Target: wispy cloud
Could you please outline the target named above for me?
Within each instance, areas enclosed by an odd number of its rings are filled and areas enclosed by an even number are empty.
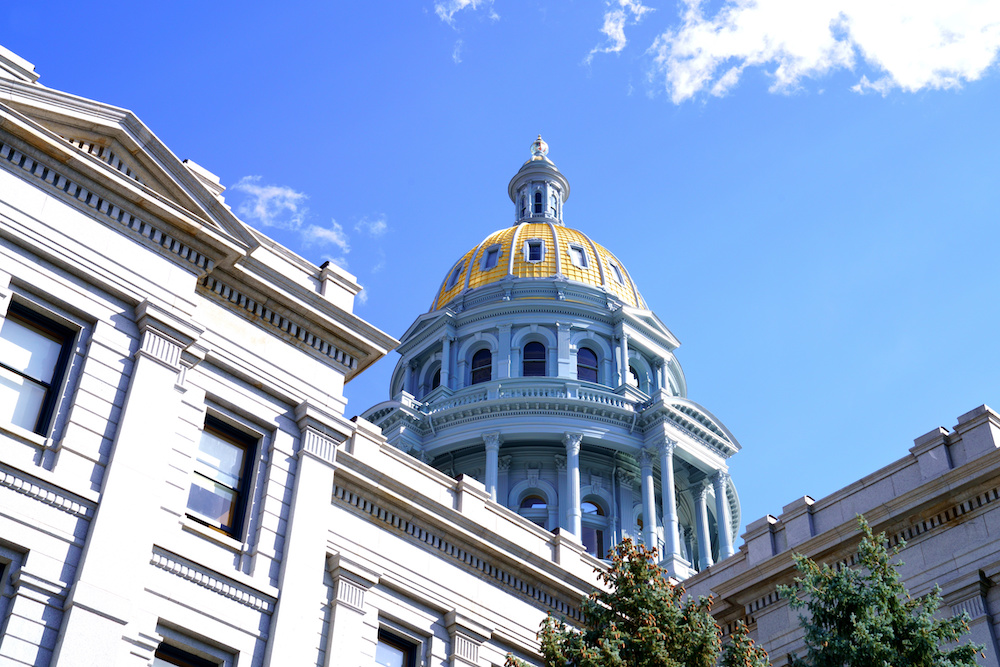
[[[317,225],[311,225],[302,230],[302,236],[303,242],[312,245],[326,246],[333,245],[340,249],[342,253],[346,254],[350,252],[350,244],[349,239],[342,227],[336,220],[331,220],[330,226],[324,227]]]
[[[885,94],[895,89],[912,92],[928,88],[943,89],[960,87],[964,82],[978,80],[995,61],[1000,47],[1000,4],[994,0],[891,0],[727,0],[712,17],[704,13],[702,0],[685,0],[680,27],[662,33],[649,49],[654,65],[650,77],[662,83],[673,102],[680,103],[704,92],[718,97],[727,94],[739,81],[746,68],[764,68],[771,78],[771,92],[790,92],[799,88],[803,79],[816,78],[840,69],[854,70],[860,60],[876,74],[874,82],[862,75],[852,90]]]
[[[493,5],[493,0],[449,0],[443,1],[435,2],[434,6],[435,12],[441,20],[450,25],[454,26],[455,14],[466,9],[476,10],[483,8],[489,11],[487,15],[489,19],[494,21],[499,20],[499,16],[496,12]]]
[[[627,45],[625,30],[626,24],[636,24],[641,21],[644,15],[654,10],[643,5],[641,0],[618,0],[607,2],[609,9],[605,12],[600,32],[606,36],[605,45],[594,46],[585,59],[585,63],[590,63],[596,54],[605,53],[620,53]]]
[[[356,223],[354,230],[359,233],[364,233],[374,238],[378,238],[384,235],[388,229],[388,225],[384,215],[373,218],[365,217]]]
[[[248,222],[262,226],[293,230],[298,230],[302,225],[308,210],[303,204],[308,197],[304,194],[286,186],[261,185],[261,176],[245,176],[230,189],[243,193],[248,196],[237,206],[236,213]]]
[[[355,297],[358,302],[363,305],[367,303],[369,297],[367,288],[362,288],[360,292]]]
[[[463,45],[463,39],[458,39],[455,44],[452,54],[452,58],[455,63],[458,64],[462,62],[461,53],[461,49]]]

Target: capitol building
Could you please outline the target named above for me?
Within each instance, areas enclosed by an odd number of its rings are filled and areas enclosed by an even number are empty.
[[[607,551],[626,537],[656,548],[666,573],[693,594],[715,596],[714,615],[725,635],[741,620],[778,666],[803,645],[795,613],[775,590],[795,577],[792,552],[850,567],[856,557],[858,512],[895,545],[905,541],[903,575],[914,596],[942,588],[945,614],[969,614],[972,640],[986,647],[980,664],[1000,667],[996,639],[1000,594],[1000,415],[984,405],[907,443],[872,443],[897,448],[903,458],[824,498],[798,497],[774,514],[743,521],[735,482],[747,493],[770,479],[731,480],[727,463],[742,447],[719,418],[688,396],[676,338],[650,309],[620,257],[571,226],[570,185],[539,136],[506,187],[512,215],[468,239],[469,250],[440,270],[441,284],[399,340],[353,313],[360,284],[335,264],[314,265],[241,221],[226,203],[220,178],[191,160],[180,160],[133,112],[41,86],[32,63],[0,47],[0,666],[500,667],[508,654],[540,665],[536,631],[547,614],[579,623],[581,600],[594,588]],[[383,402],[347,418],[343,386],[390,352],[399,356]]]

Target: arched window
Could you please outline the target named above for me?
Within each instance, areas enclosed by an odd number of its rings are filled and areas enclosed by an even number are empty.
[[[531,342],[525,345],[522,365],[523,369],[522,375],[525,377],[538,377],[546,375],[546,350],[544,345],[539,342]]]
[[[578,379],[582,381],[594,382],[598,382],[598,362],[596,353],[589,348],[583,347],[578,349],[577,354],[577,369]]]
[[[630,365],[627,380],[628,385],[636,388],[640,388],[640,382],[639,375],[635,368]]]
[[[520,217],[524,218],[527,214],[527,201],[526,197],[522,194],[520,201]]]
[[[475,353],[472,359],[471,378],[471,384],[476,384],[492,380],[492,355],[488,349],[481,349]]]
[[[557,217],[557,199],[555,194],[551,192],[549,200],[549,213],[550,217]]]
[[[534,202],[533,213],[537,215],[542,213],[543,200],[542,202],[542,193],[536,191],[534,195]]]
[[[535,493],[531,493],[522,499],[518,508],[518,513],[533,523],[543,528],[547,528],[548,512],[548,506],[547,502],[542,496]]]
[[[585,499],[581,504],[582,522],[582,531],[581,540],[587,552],[599,558],[605,558],[608,545],[605,544],[605,530],[607,526],[607,521],[604,510],[598,504]]]
[[[441,370],[439,367],[434,373],[431,380],[431,391],[441,385]]]

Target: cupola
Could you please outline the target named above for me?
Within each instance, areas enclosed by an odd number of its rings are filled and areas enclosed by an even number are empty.
[[[547,221],[562,225],[562,206],[568,198],[570,191],[569,183],[547,156],[548,146],[539,134],[537,138],[530,146],[531,158],[525,162],[509,183],[508,193],[515,206],[515,225],[522,222]]]

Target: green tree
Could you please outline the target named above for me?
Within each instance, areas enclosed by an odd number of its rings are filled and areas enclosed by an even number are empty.
[[[736,626],[731,634],[729,642],[724,645],[720,667],[769,667],[768,654],[762,647],[756,646],[754,640],[750,637],[748,627],[741,621],[737,621]]]
[[[720,630],[710,614],[711,598],[694,599],[686,595],[683,588],[669,583],[662,568],[657,565],[656,552],[626,539],[610,552],[611,566],[597,572],[606,589],[593,591],[582,604],[582,628],[576,629],[550,616],[543,622],[539,635],[540,645],[546,667],[715,667],[720,651]],[[734,662],[733,665],[766,666],[766,662]],[[512,667],[521,663],[510,657],[507,666]]]
[[[941,619],[935,617],[941,603],[940,589],[936,586],[930,594],[917,600],[912,599],[900,579],[898,568],[902,563],[892,561],[906,543],[887,550],[885,533],[874,535],[866,520],[860,514],[857,521],[864,536],[859,546],[859,566],[855,568],[823,566],[800,554],[794,555],[795,563],[802,576],[796,578],[797,586],[779,586],[779,593],[788,598],[793,607],[808,610],[808,615],[800,615],[800,623],[805,630],[806,659],[794,657],[791,664],[797,667],[971,667],[976,666],[975,656],[983,647],[973,644],[953,645],[961,636],[969,631],[966,615]]]

